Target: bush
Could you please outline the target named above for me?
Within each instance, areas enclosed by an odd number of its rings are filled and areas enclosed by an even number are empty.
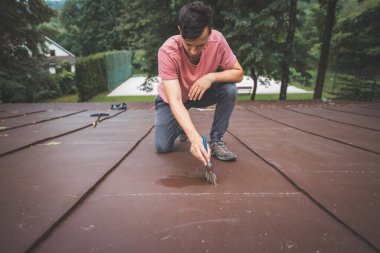
[[[77,91],[75,83],[75,74],[71,72],[67,71],[64,71],[57,75],[56,74],[56,79],[59,87],[62,92],[62,94],[75,94]]]
[[[345,74],[337,75],[337,82],[339,86],[339,95],[344,98],[354,99],[359,100],[371,101],[379,96],[380,84],[373,80],[368,80],[363,77],[358,77],[351,75]]]
[[[76,68],[75,82],[78,91],[79,101],[86,101],[98,94],[104,91],[106,91],[115,87],[130,77],[132,71],[131,60],[132,55],[130,51],[115,51],[111,52],[99,53],[81,59],[77,61]]]
[[[0,102],[3,103],[24,102],[26,101],[25,90],[25,86],[21,84],[21,83],[14,80],[10,80],[9,78],[5,77],[5,78],[0,75],[0,84],[1,82],[0,91],[0,98],[1,98]]]
[[[135,50],[133,53],[132,68],[133,66],[133,74],[139,74],[146,73],[142,70],[145,59],[145,51],[143,50]]]
[[[290,68],[290,80],[293,82],[297,82],[301,84],[306,87],[311,87],[312,85],[312,83],[310,81],[310,80],[312,76],[308,73],[307,72],[303,73],[298,72],[295,68]]]
[[[76,70],[75,81],[78,92],[78,96],[80,101],[86,101],[97,94],[103,91],[107,91],[107,86],[106,71],[104,61],[104,53],[99,53],[80,59],[76,64]]]
[[[57,70],[57,73],[61,73],[65,71],[70,72],[71,70],[71,66],[70,62],[66,61],[63,61],[63,62],[59,64],[59,66]]]
[[[58,97],[62,95],[62,91],[57,81],[57,77],[47,72],[47,71],[32,80],[31,81],[32,85],[28,87],[29,91],[27,91],[30,97],[31,102],[44,100],[48,98],[54,98]]]

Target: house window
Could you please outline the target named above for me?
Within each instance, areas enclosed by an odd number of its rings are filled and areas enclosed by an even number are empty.
[[[50,56],[55,56],[55,50],[49,50],[50,52]]]

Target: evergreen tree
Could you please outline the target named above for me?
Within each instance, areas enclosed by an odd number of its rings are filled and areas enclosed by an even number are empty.
[[[310,82],[311,76],[308,71],[318,68],[317,67],[320,54],[320,46],[322,38],[323,25],[325,20],[326,12],[316,1],[311,1],[311,3],[303,3],[300,1],[298,13],[299,14],[298,27],[299,27],[296,31],[294,42],[294,64],[302,75],[300,76],[292,76],[292,79],[306,86],[310,86],[313,84]]]
[[[171,36],[178,34],[177,22],[179,11],[182,6],[191,1],[187,0],[128,0],[126,3],[126,10],[133,10],[133,12],[130,11],[126,11],[119,20],[119,25],[117,29],[120,33],[124,45],[125,45],[134,50],[140,50],[143,54],[142,70],[146,72],[150,76],[157,74],[157,55],[159,47]],[[223,1],[213,0],[204,1],[214,9],[214,29],[223,29],[223,20],[219,10],[223,7]]]
[[[313,99],[321,99],[322,94],[323,90],[325,76],[327,68],[330,45],[332,33],[335,21],[336,10],[337,0],[328,0],[326,19],[322,38],[322,42],[320,58],[318,66],[318,70],[317,77],[314,94]]]
[[[251,97],[252,101],[255,97],[259,76],[264,76],[278,80],[281,78],[281,63],[283,56],[282,51],[284,39],[286,35],[286,26],[284,23],[286,8],[286,2],[277,0],[270,1],[256,1],[248,3],[244,1],[230,1],[224,4],[224,8],[230,11],[222,11],[225,20],[225,25],[224,29],[225,35],[244,69],[252,76],[254,83],[254,89]]]
[[[339,20],[338,21],[335,34],[332,43],[334,55],[334,68],[338,69],[339,72],[350,73],[357,76],[361,75],[366,76],[370,79],[374,79],[379,78],[380,49],[380,38],[379,34],[380,30],[380,19],[378,18],[380,15],[380,0],[368,0],[360,3],[356,3],[348,14]]]
[[[290,0],[288,30],[285,46],[284,55],[282,65],[282,69],[281,88],[279,98],[281,100],[286,100],[286,96],[287,88],[289,80],[289,67],[292,56],[293,46],[293,42],[296,26],[297,4],[297,0]]]
[[[336,78],[339,86],[339,91],[343,96],[358,99],[370,100],[380,91],[380,69],[379,65],[380,59],[380,39],[379,35],[380,27],[380,0],[368,0],[363,2],[352,1],[348,4],[343,6],[342,13],[339,14],[335,32],[332,42],[332,67],[338,74]]]
[[[157,55],[159,47],[171,36],[179,33],[178,31],[177,24],[178,10],[186,1],[162,0],[128,0],[126,6],[126,10],[134,10],[132,11],[126,11],[119,20],[119,25],[117,29],[120,33],[123,44],[134,50],[142,50],[144,60],[142,66],[142,70],[150,76],[157,74]]]
[[[45,40],[44,36],[38,27],[41,23],[48,22],[54,14],[53,10],[46,5],[43,0],[22,0],[18,1],[12,0],[4,0],[0,2],[0,32],[1,42],[0,57],[1,61],[0,70],[0,97],[2,102],[16,102],[27,101],[32,102],[39,98],[38,95],[44,89],[42,85],[50,85],[49,76],[43,68],[43,63],[44,57],[41,50],[45,48]]]
[[[75,54],[85,56],[90,54],[122,48],[122,46],[119,34],[115,29],[118,23],[118,18],[126,11],[124,0],[101,0],[97,1],[87,0],[67,0],[60,15],[60,19],[66,31],[65,35],[66,39],[62,44]],[[134,11],[128,10],[129,13]]]

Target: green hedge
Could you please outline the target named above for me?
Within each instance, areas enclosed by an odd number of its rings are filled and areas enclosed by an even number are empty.
[[[105,60],[107,76],[107,85],[108,91],[115,88],[130,77],[132,73],[132,51],[117,51],[115,52],[105,53]]]
[[[106,71],[104,61],[104,53],[100,53],[98,54],[92,55],[81,59],[77,61],[76,66],[76,83],[78,95],[80,101],[86,101],[97,94],[107,89],[106,86],[107,81],[106,76]]]
[[[76,64],[76,83],[80,102],[81,101],[85,101],[102,92],[108,90],[113,89],[131,76],[132,69],[131,65],[132,57],[132,53],[129,51],[111,51],[113,52],[98,53],[78,60]]]

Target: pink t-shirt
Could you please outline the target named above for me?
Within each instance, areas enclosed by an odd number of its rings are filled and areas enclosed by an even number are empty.
[[[236,63],[236,57],[233,53],[223,35],[219,32],[213,29],[208,40],[204,47],[198,65],[193,65],[187,58],[183,46],[183,39],[181,35],[176,35],[169,38],[160,48],[158,54],[158,70],[160,79],[165,80],[172,80],[177,79],[179,80],[182,96],[182,101],[184,102],[188,100],[188,94],[192,85],[202,76],[209,73],[214,72],[219,68],[224,69],[229,69]],[[158,86],[158,92],[161,98],[168,103],[164,87],[161,80]]]

